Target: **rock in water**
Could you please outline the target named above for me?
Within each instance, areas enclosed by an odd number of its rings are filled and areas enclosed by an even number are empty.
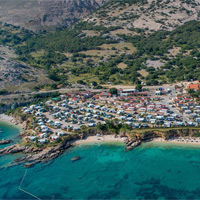
[[[82,157],[78,156],[76,157],[74,157],[70,160],[72,161],[76,161],[80,159]]]
[[[23,165],[27,168],[29,168],[33,166],[33,164],[31,163],[26,163]]]
[[[3,139],[1,140],[0,141],[0,145],[7,144],[11,143],[11,140],[7,140]]]

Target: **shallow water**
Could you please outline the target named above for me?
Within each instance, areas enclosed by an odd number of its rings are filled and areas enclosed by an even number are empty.
[[[113,144],[99,144],[78,146],[68,150],[62,155],[53,161],[45,164],[39,164],[27,170],[27,174],[21,186],[21,188],[37,196],[41,199],[200,199],[200,148],[196,146],[177,145],[161,143],[146,143],[138,148],[128,152],[124,152],[124,145],[111,143]],[[15,166],[10,168],[2,167],[0,170],[0,199],[35,199],[32,197],[22,192],[18,188],[26,170],[23,166]],[[12,160],[15,156],[2,156],[0,159],[0,165],[4,166]],[[76,156],[81,156],[80,160],[73,162],[70,159]]]
[[[0,121],[0,140],[5,139],[11,139],[12,141],[12,143],[17,143],[20,139],[19,135],[21,130],[19,127],[15,126],[10,123],[7,123]],[[6,144],[8,145],[0,145],[0,148],[3,148],[10,145],[11,144]]]

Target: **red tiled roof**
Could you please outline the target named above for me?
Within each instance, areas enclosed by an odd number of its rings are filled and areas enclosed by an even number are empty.
[[[189,89],[193,89],[198,90],[200,89],[200,84],[189,84],[187,88]]]

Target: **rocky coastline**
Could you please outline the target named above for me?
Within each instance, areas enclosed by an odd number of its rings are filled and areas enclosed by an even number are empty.
[[[22,144],[16,144],[0,149],[0,155],[13,154],[22,154],[22,157],[18,158],[13,161],[12,160],[11,166],[15,165],[24,164],[25,167],[30,167],[36,164],[36,163],[45,162],[52,160],[56,158],[60,155],[67,149],[75,145],[75,141],[80,140],[80,135],[78,134],[73,134],[75,135],[70,135],[59,143],[54,145],[55,146],[43,146],[29,145],[21,143]],[[200,136],[200,129],[189,129],[183,128],[185,129],[172,129],[164,131],[153,130],[143,131],[142,133],[136,132],[138,131],[127,134],[118,135],[115,137],[126,137],[125,141],[124,142],[126,146],[126,150],[128,151],[133,149],[145,142],[151,141],[158,138],[162,139],[164,141],[169,141],[174,139],[175,138],[180,138],[185,137],[196,138]],[[91,133],[87,136],[94,136],[94,132],[92,135]],[[200,137],[199,140],[200,142]]]
[[[0,155],[13,154],[22,154],[22,157],[18,158],[13,161],[12,160],[11,166],[15,165],[24,164],[25,167],[30,167],[40,162],[46,162],[54,159],[63,153],[68,148],[73,146],[72,142],[69,140],[67,139],[58,145],[54,147],[35,147],[18,144],[15,144],[4,148],[0,150]]]

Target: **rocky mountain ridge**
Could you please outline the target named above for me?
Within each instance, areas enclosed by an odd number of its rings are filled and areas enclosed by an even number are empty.
[[[122,28],[121,33],[126,34],[131,32],[130,29],[137,28],[147,30],[145,31],[151,30],[155,31],[160,30],[168,30],[170,31],[183,24],[188,21],[195,20],[200,20],[200,2],[197,0],[159,0],[161,1],[153,0],[128,0],[124,1],[116,0],[112,0],[103,6],[96,12],[90,16],[85,18],[84,21],[92,22],[98,25],[102,25],[106,27],[115,26],[121,26]],[[119,29],[117,33],[120,33]]]
[[[71,25],[87,15],[103,4],[109,0],[34,0],[30,1],[26,0],[0,0],[0,21],[18,26],[24,27],[31,30],[35,31],[47,29],[52,29]]]

